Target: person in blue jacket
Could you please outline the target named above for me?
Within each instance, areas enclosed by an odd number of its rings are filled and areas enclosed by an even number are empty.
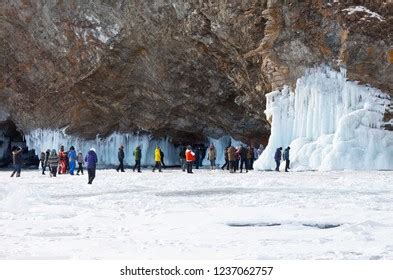
[[[91,148],[87,154],[85,158],[86,165],[88,173],[88,184],[92,184],[93,181],[95,177],[96,172],[97,156],[97,155],[94,148]]]
[[[279,171],[279,168],[282,155],[282,147],[278,148],[277,147],[274,157],[274,159],[276,163],[276,169],[274,170]]]
[[[74,171],[75,171],[77,155],[74,147],[75,146],[71,146],[68,153],[69,165],[69,171],[70,175],[74,175]]]

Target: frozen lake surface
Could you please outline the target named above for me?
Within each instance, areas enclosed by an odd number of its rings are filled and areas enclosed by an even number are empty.
[[[39,171],[22,171],[22,178],[9,178],[10,172],[0,171],[0,259],[244,259],[393,259],[393,172],[301,172],[293,173],[255,172],[232,174],[222,171],[197,170],[192,176],[177,170],[166,170],[162,173],[153,173],[149,170],[139,173],[117,173],[113,170],[99,170],[92,186],[87,185],[87,175],[81,176],[60,175],[56,179],[41,175]]]

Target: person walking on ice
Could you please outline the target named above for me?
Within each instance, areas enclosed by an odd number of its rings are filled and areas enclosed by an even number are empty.
[[[22,148],[20,147],[15,146],[12,150],[13,168],[14,168],[12,173],[11,176],[12,178],[16,173],[16,177],[20,177],[22,165]]]
[[[282,152],[282,147],[278,148],[277,147],[275,154],[274,159],[276,163],[276,167],[275,171],[279,171],[280,163],[282,154],[281,150]]]
[[[133,155],[135,159],[135,164],[133,168],[133,171],[134,173],[136,168],[139,173],[141,172],[141,160],[142,156],[141,153],[141,149],[139,145],[138,145],[133,152]]]
[[[161,151],[159,146],[156,146],[155,152],[154,153],[155,161],[155,165],[152,171],[155,172],[156,168],[157,170],[158,168],[159,172],[162,172],[161,167]]]
[[[97,155],[94,148],[91,148],[85,158],[88,174],[88,184],[92,184],[93,181],[95,177],[96,173]]]
[[[290,169],[289,165],[290,165],[289,153],[290,147],[288,146],[284,151],[283,156],[283,160],[284,160],[286,164],[285,165],[285,172],[288,172],[288,169]]]
[[[118,156],[119,164],[117,168],[116,169],[116,170],[118,173],[120,169],[121,172],[125,172],[124,167],[124,159],[125,155],[124,151],[124,147],[122,144],[119,148],[118,152]]]

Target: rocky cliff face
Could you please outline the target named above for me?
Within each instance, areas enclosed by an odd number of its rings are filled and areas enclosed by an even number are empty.
[[[157,136],[169,135],[177,142],[202,140],[206,135],[215,137],[228,134],[242,140],[267,138],[270,124],[264,118],[265,94],[286,84],[293,86],[296,80],[309,67],[326,63],[334,68],[345,67],[349,78],[373,85],[393,95],[393,6],[386,1],[346,1],[342,4],[333,1],[225,0],[198,1],[194,0],[159,0],[107,1],[56,0],[51,1],[5,0],[3,4],[1,58],[4,62],[1,67],[4,78],[1,86],[0,117],[12,119],[25,133],[37,127],[52,128],[66,128],[66,132],[89,138],[114,132],[148,131]]]

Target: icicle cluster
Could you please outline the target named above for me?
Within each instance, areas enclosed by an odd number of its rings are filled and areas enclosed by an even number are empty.
[[[344,71],[338,72],[332,70],[327,67],[321,67],[311,70],[304,76],[297,81],[295,95],[286,87],[282,90],[267,94],[267,107],[265,114],[272,122],[272,128],[268,146],[258,161],[253,165],[260,170],[271,170],[275,168],[274,153],[278,147],[291,146],[290,157],[293,170],[332,170],[355,169],[365,170],[382,169],[393,169],[393,132],[381,129],[383,115],[391,102],[389,96],[377,89],[368,86],[360,85],[355,82],[347,81]]]
[[[137,145],[140,145],[142,156],[141,165],[152,165],[154,162],[154,150],[157,144],[164,153],[164,163],[168,165],[175,165],[179,164],[179,148],[173,145],[168,138],[162,139],[153,139],[148,135],[143,135],[123,134],[115,133],[106,138],[100,138],[98,137],[94,140],[87,140],[80,138],[67,135],[59,130],[37,129],[26,135],[26,144],[31,149],[35,149],[37,154],[48,149],[59,149],[62,144],[67,151],[70,146],[74,146],[77,152],[82,152],[84,156],[92,146],[96,149],[98,157],[98,163],[101,165],[114,165],[118,164],[118,148],[123,144],[125,152],[125,164],[131,165],[135,164],[133,152]]]

